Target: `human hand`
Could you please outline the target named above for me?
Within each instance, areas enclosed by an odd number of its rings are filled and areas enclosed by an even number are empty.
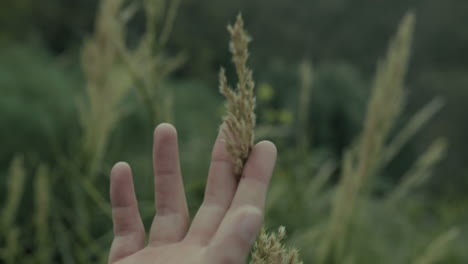
[[[220,133],[213,147],[212,158],[203,202],[189,228],[189,216],[179,163],[179,157],[176,131],[171,125],[163,124],[157,127],[154,134],[153,161],[155,185],[156,214],[153,221],[147,245],[145,231],[138,209],[130,166],[125,163],[117,163],[112,170],[110,192],[115,236],[110,250],[109,263],[130,264],[244,264],[248,254],[263,221],[263,210],[267,188],[272,174],[276,158],[276,147],[269,141],[260,142],[254,148],[244,168],[244,174],[238,183],[234,173],[233,163]]]

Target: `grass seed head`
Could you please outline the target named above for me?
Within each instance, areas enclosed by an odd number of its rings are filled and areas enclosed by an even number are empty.
[[[250,38],[244,28],[244,23],[241,15],[239,15],[235,24],[227,27],[231,37],[230,48],[233,62],[235,66],[238,79],[235,91],[229,86],[224,69],[221,69],[219,78],[220,82],[220,91],[226,98],[227,113],[224,118],[225,126],[222,127],[227,144],[227,148],[234,161],[235,167],[235,173],[239,178],[242,174],[244,165],[253,147],[254,139],[254,131],[256,119],[255,110],[254,82],[252,70],[248,68],[247,63],[249,55],[248,49],[248,45]]]

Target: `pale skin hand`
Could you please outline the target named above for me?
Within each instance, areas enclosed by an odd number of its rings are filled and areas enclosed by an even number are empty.
[[[139,212],[133,184],[131,169],[126,163],[117,163],[111,171],[111,185],[110,189],[115,237],[110,252],[109,263],[124,264],[244,264],[247,256],[263,221],[263,212],[266,193],[276,159],[276,147],[270,142],[264,141],[256,144],[245,166],[243,176],[238,183],[233,173],[233,165],[221,136],[218,136],[213,149],[204,200],[191,225],[180,170],[176,130],[171,125],[163,124],[156,128],[154,135],[153,158],[156,206],[156,212],[148,239],[146,238],[145,231]],[[198,155],[195,151],[191,155]]]

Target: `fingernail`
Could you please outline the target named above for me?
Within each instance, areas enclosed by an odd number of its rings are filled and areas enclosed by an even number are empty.
[[[256,236],[261,224],[262,220],[261,212],[257,209],[255,208],[247,208],[245,209],[249,211],[244,213],[240,223],[240,234],[244,240],[251,244],[255,241]]]

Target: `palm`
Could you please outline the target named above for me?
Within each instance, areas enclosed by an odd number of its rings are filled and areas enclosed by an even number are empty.
[[[186,243],[179,243],[171,245],[158,247],[147,247],[132,255],[118,262],[118,264],[148,263],[165,263],[170,264],[174,263],[201,264],[208,264],[207,257],[205,257],[205,250],[197,245],[190,244]]]
[[[219,135],[213,148],[212,159],[203,203],[190,225],[187,206],[179,164],[176,130],[171,125],[163,124],[156,129],[154,139],[154,157],[156,214],[152,225],[147,245],[145,231],[138,210],[130,167],[125,163],[116,163],[111,174],[111,198],[115,237],[110,251],[109,263],[128,264],[210,264],[227,263],[240,264],[244,262],[261,224],[265,196],[276,158],[276,149],[271,142],[262,142],[256,145],[245,167],[243,177],[238,182],[233,173],[233,165],[225,147],[224,140]]]

